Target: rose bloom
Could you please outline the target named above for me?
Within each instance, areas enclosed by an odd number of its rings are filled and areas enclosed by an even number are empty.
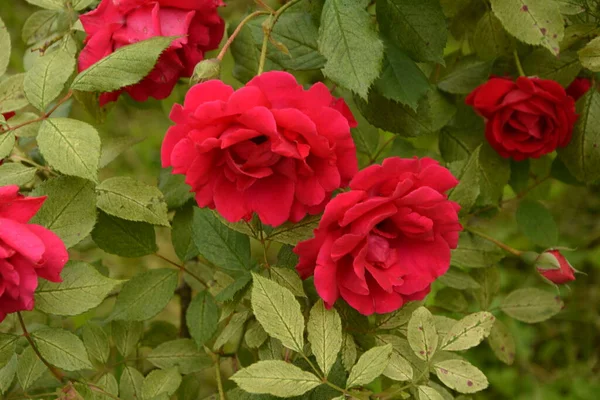
[[[314,275],[314,283],[318,293],[328,307],[332,307],[340,296],[351,306],[363,314],[386,313],[399,309],[405,302],[423,299],[430,290],[430,284],[449,269],[451,252],[457,245],[459,233],[462,229],[458,219],[459,204],[448,200],[446,192],[458,184],[454,176],[436,161],[429,158],[405,159],[395,157],[384,160],[383,165],[373,165],[362,170],[350,182],[350,191],[339,194],[327,206],[313,238],[298,244],[294,250],[299,257],[297,270],[303,279]]]
[[[566,258],[561,254],[559,250],[553,250],[555,249],[544,252],[536,264],[536,267],[539,273],[547,279],[556,284],[562,284],[576,280],[574,273],[575,271]],[[545,266],[549,263],[555,267],[558,266],[558,268],[552,268],[550,269]]]
[[[535,78],[519,77],[516,82],[505,78],[493,78],[477,88],[467,97],[466,102],[486,119],[486,137],[491,146],[503,157],[521,161],[528,158],[537,158],[553,151],[558,147],[564,147],[571,141],[573,126],[577,118],[574,99],[566,94],[565,90],[555,81]]]
[[[322,212],[333,191],[346,185],[358,170],[355,147],[350,132],[350,127],[357,125],[344,100],[334,98],[324,84],[318,83],[305,91],[292,75],[286,72],[274,71],[261,74],[237,91],[220,81],[214,80],[196,85],[188,92],[183,106],[175,104],[169,117],[177,124],[169,129],[162,145],[162,167],[173,166],[173,173],[186,175],[186,183],[190,185],[199,206],[215,209],[230,222],[251,219],[252,213],[256,212],[263,223],[276,227],[287,221],[298,222],[307,214],[317,214]]]
[[[587,91],[591,88],[592,84],[591,80],[586,78],[582,78],[578,77],[567,87],[566,91],[567,95],[571,96],[576,101],[587,93]]]
[[[179,36],[160,57],[154,69],[139,83],[115,92],[101,94],[100,105],[117,100],[123,90],[137,101],[144,101],[151,97],[158,99],[164,99],[170,95],[179,78],[192,76],[195,65],[203,59],[205,52],[217,48],[224,34],[224,22],[217,13],[217,7],[223,4],[221,0],[102,0],[97,9],[81,16],[80,20],[87,35],[84,48],[79,57],[79,72],[84,70],[121,47],[157,36]]]
[[[19,188],[15,185],[0,187],[0,322],[10,313],[25,310],[32,310],[34,305],[34,292],[38,285],[38,276],[53,282],[61,282],[60,274],[68,258],[68,253],[62,241],[51,231],[41,226],[27,223],[41,207],[47,197],[24,197],[18,193]]]

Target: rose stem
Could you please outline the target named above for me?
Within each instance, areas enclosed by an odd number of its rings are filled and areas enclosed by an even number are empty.
[[[514,49],[513,52],[513,54],[515,61],[516,66],[520,76],[525,77],[526,75],[521,64],[520,57],[519,59],[518,53],[516,49]]]
[[[488,235],[469,227],[466,227],[465,230],[480,237],[493,243],[497,246],[506,251],[518,257],[520,257],[521,256],[523,252],[519,250],[513,248],[509,246],[504,243],[499,241]]]

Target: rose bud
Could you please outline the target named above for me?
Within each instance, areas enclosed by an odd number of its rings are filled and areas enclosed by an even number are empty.
[[[565,93],[570,96],[576,101],[580,98],[585,95],[592,85],[591,81],[586,78],[581,78],[577,77],[567,88]]]
[[[534,266],[543,277],[556,284],[563,284],[575,280],[574,274],[576,270],[572,267],[566,258],[556,249],[550,249],[540,254],[533,252],[529,252],[523,253],[522,258],[526,263]]]

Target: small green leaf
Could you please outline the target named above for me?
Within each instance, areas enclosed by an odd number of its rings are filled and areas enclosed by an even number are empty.
[[[510,176],[510,163],[508,159],[503,158],[488,145],[484,144],[481,149],[479,158],[480,176],[479,180],[481,189],[481,195],[479,201],[482,205],[496,205],[499,201],[503,194],[504,186],[508,183]]]
[[[473,278],[480,284],[480,288],[472,290],[472,293],[482,309],[488,309],[494,299],[500,288],[500,275],[497,267],[490,267],[474,270],[472,274]]]
[[[440,393],[433,388],[429,387],[430,386],[419,385],[417,387],[418,399],[421,400],[444,400],[444,399]]]
[[[26,106],[28,103],[23,90],[23,85],[25,74],[17,74],[0,81],[0,113],[5,113],[18,110]]]
[[[173,219],[172,224],[171,238],[175,252],[180,260],[185,262],[192,259],[198,255],[198,251],[193,240],[193,208],[190,204],[177,210]]]
[[[115,254],[124,257],[139,257],[155,253],[158,251],[154,226],[148,223],[131,221],[126,220],[112,216],[100,211],[98,214],[98,220],[91,234],[92,238],[98,247],[110,254]]]
[[[14,132],[10,131],[0,133],[0,160],[10,155],[12,151],[15,144],[15,140],[16,140]]]
[[[35,294],[36,305],[36,309],[49,314],[67,316],[74,315],[78,315],[98,306],[103,302],[107,295],[119,285],[121,281],[108,278],[102,275],[92,266],[86,263],[78,261],[69,261],[61,273],[62,282],[57,283],[41,280]]]
[[[456,289],[446,287],[439,290],[435,295],[435,305],[449,311],[460,313],[464,312],[468,309],[469,304],[466,298],[462,292]]]
[[[46,110],[52,101],[58,97],[75,69],[76,59],[64,49],[57,49],[57,50],[37,58],[32,68],[27,71],[24,83],[24,91],[27,98],[32,105],[42,112]]]
[[[557,3],[553,1],[539,0],[528,0],[526,4],[521,0],[491,0],[492,9],[494,13],[509,33],[518,39],[528,44],[535,45],[542,45],[555,55],[559,54],[559,44],[564,35],[564,23]]]
[[[163,194],[166,202],[169,209],[176,209],[181,207],[194,197],[194,195],[191,191],[191,187],[185,183],[185,175],[173,174],[171,172],[171,167],[162,169],[161,170],[158,181],[158,187]]]
[[[23,186],[28,184],[33,181],[36,173],[36,168],[25,167],[25,166],[19,163],[5,163],[0,166],[0,186],[13,185]]]
[[[516,346],[514,338],[507,326],[500,320],[496,319],[487,340],[492,350],[498,359],[508,365],[512,365],[515,359]]]
[[[346,385],[347,388],[368,384],[381,375],[387,367],[392,354],[392,344],[374,347],[365,352],[359,359],[350,372]]]
[[[204,351],[199,351],[193,340],[187,339],[178,339],[163,343],[150,352],[146,357],[148,361],[157,367],[162,369],[166,369],[177,366],[182,374],[189,374],[195,372],[212,365],[212,361]]]
[[[440,79],[438,83],[438,88],[446,92],[454,94],[468,94],[478,86],[487,81],[492,67],[492,62],[488,61],[482,61],[474,57],[469,57],[460,60],[445,74]]]
[[[50,35],[54,26],[55,26],[58,19],[65,15],[63,12],[55,10],[38,10],[28,17],[23,26],[21,33],[21,37],[24,43],[31,45],[42,40]]]
[[[118,136],[111,136],[106,138],[102,137],[102,143],[101,154],[99,164],[99,168],[103,168],[115,159],[125,151],[144,140],[144,137]]]
[[[327,310],[322,300],[320,300],[312,307],[307,325],[308,339],[311,345],[311,349],[316,358],[318,364],[326,377],[336,361],[337,357],[342,345],[342,329],[341,320],[336,310],[334,309]]]
[[[387,314],[382,316],[380,321],[378,323],[378,329],[383,329],[388,330],[395,329],[404,325],[408,323],[414,311],[421,306],[422,306],[422,302],[418,301],[413,301],[403,305],[402,308],[392,313]]]
[[[543,49],[537,49],[527,56],[523,61],[523,68],[528,73],[539,77],[543,79],[555,80],[560,84],[564,86],[568,86],[580,72],[582,67],[578,57],[574,52],[566,51],[561,52],[560,57],[557,57]]]
[[[232,339],[238,335],[242,330],[245,323],[249,316],[250,315],[248,311],[243,311],[245,312],[236,313],[232,316],[227,325],[223,330],[217,337],[213,346],[213,351],[218,351]]]
[[[50,166],[65,174],[81,177],[96,182],[101,143],[97,131],[93,126],[77,120],[65,118],[51,118],[45,120],[42,124],[37,137],[38,144],[41,152]]]
[[[175,38],[158,36],[119,48],[114,52],[94,64],[77,75],[71,86],[73,90],[97,92],[111,92],[126,86],[136,84],[149,74],[154,67],[161,53],[172,44]]]
[[[461,393],[474,393],[482,390],[488,388],[488,381],[484,374],[478,369],[469,363],[462,360],[451,359],[449,360],[439,362],[434,365],[434,369],[439,379],[448,387]]]
[[[353,337],[348,333],[343,333],[343,338],[341,350],[341,357],[344,367],[347,371],[351,370],[355,363],[357,358],[357,347]]]
[[[164,201],[162,194],[156,187],[150,186],[138,180],[128,177],[116,177],[105,180],[97,186],[98,199],[97,203],[98,207],[108,214],[127,220],[134,221],[145,222],[156,225],[169,226],[166,203]]]
[[[123,285],[116,302],[114,310],[110,318],[114,320],[145,321],[155,316],[164,309],[173,296],[178,283],[178,274],[176,270],[166,269],[157,269],[144,272],[136,275],[130,280]]]
[[[442,341],[441,350],[452,351],[465,350],[478,345],[482,341],[489,335],[495,320],[495,318],[491,313],[483,311],[468,315],[456,323],[444,337]]]
[[[119,388],[120,396],[121,400],[138,400],[142,398],[142,388],[144,380],[144,376],[136,369],[133,367],[128,366],[123,369],[123,371],[121,375]]]
[[[173,395],[180,385],[182,381],[182,377],[178,371],[177,367],[173,367],[165,370],[155,370],[150,372],[145,378],[142,387],[142,400],[150,400],[158,398],[161,399],[163,398],[168,399]]]
[[[0,333],[0,368],[4,368],[8,363],[11,359],[15,351],[16,342],[19,338],[18,336],[10,334]]]
[[[518,226],[523,232],[527,238],[537,245],[547,248],[557,245],[558,237],[558,228],[552,215],[547,208],[537,201],[523,200],[520,203],[516,213],[516,218]]]
[[[217,329],[217,325],[219,321],[219,309],[210,293],[206,291],[202,291],[196,295],[190,304],[186,316],[186,320],[188,328],[192,337],[196,342],[199,347],[203,345],[213,336]]]
[[[20,385],[25,391],[42,376],[48,369],[39,358],[31,347],[27,347],[18,357],[18,363],[16,369],[16,374]]]
[[[403,357],[396,352],[393,352],[390,359],[389,363],[386,368],[382,374],[393,380],[398,381],[409,381],[413,379],[413,370],[409,362]]]
[[[26,0],[27,2],[31,4],[39,7],[51,10],[59,10],[63,9],[65,2],[65,0]]]
[[[299,352],[303,352],[304,342],[303,336],[304,328],[304,318],[300,309],[300,305],[289,290],[270,280],[253,273],[253,286],[251,296],[251,301],[255,316],[269,335],[280,340],[287,347],[292,350]]]
[[[0,369],[0,394],[6,393],[11,386],[17,372],[18,360],[17,355],[13,354],[12,358],[10,360],[7,365]]]
[[[488,10],[477,23],[473,37],[473,45],[477,54],[481,59],[491,61],[501,56],[509,54],[513,46],[512,40],[503,27],[502,24],[492,12]]]
[[[115,377],[112,373],[106,373],[100,377],[96,383],[96,386],[102,389],[102,393],[97,392],[93,394],[93,400],[111,400],[118,396],[119,387]]]
[[[55,179],[48,180],[36,187],[32,194],[34,196],[48,196],[41,209],[30,222],[41,225],[51,230],[59,236],[67,248],[72,247],[83,240],[92,230],[96,222],[96,197],[93,183],[84,179],[73,177],[62,176]]]
[[[74,10],[79,11],[89,7],[94,3],[97,1],[95,0],[70,0]]]
[[[467,268],[485,268],[494,265],[504,257],[504,253],[495,245],[479,237],[467,232],[462,232],[459,237],[459,243],[457,249],[452,252],[451,265]]]
[[[283,360],[283,347],[280,341],[274,338],[270,338],[259,348],[258,352],[260,360]]]
[[[248,324],[244,338],[245,342],[249,348],[257,348],[261,346],[268,338],[268,334],[266,332],[262,327],[258,321],[253,320]]]
[[[321,380],[316,376],[284,361],[274,360],[260,361],[240,370],[230,378],[242,389],[247,392],[257,394],[269,394],[281,397],[286,397],[299,396],[316,387],[322,384]]]
[[[143,325],[141,322],[133,321],[112,321],[111,326],[112,338],[118,351],[123,357],[127,357],[132,354],[137,347],[141,338],[143,331]]]
[[[369,88],[379,74],[384,53],[383,45],[365,8],[366,0],[326,0],[321,16],[321,24],[319,30],[319,50],[327,60],[323,72],[325,76],[356,93],[363,98],[367,98]]]
[[[408,325],[407,337],[410,345],[416,355],[421,359],[427,361],[431,360],[437,348],[438,342],[438,336],[431,312],[424,307],[420,307],[415,311],[414,311]]]
[[[443,275],[439,277],[439,282],[449,287],[460,290],[473,289],[477,289],[481,286],[471,276],[464,272],[456,268],[451,268]]]
[[[287,222],[274,229],[268,236],[268,240],[273,240],[277,242],[295,246],[301,241],[307,240],[313,236],[313,232],[317,227],[320,220],[320,216],[308,216],[296,223]]]
[[[87,322],[82,328],[82,336],[84,345],[91,359],[96,360],[104,365],[108,361],[110,354],[110,347],[109,338],[103,327],[93,322]]]
[[[271,267],[269,270],[271,279],[292,292],[295,296],[300,297],[306,297],[302,284],[302,281],[298,275],[297,271],[287,268]]]
[[[84,344],[77,336],[65,330],[52,328],[46,328],[35,331],[31,335],[40,353],[50,364],[67,371],[75,371],[83,369],[93,369],[92,365],[89,360]]]
[[[510,293],[501,303],[500,308],[509,316],[520,321],[530,323],[537,323],[548,319],[560,312],[564,304],[559,296],[550,292],[534,288],[518,289]]]
[[[475,204],[481,192],[480,181],[480,170],[479,161],[480,147],[476,147],[478,148],[470,154],[468,160],[454,161],[449,164],[449,169],[459,181],[458,185],[449,191],[448,196],[449,200],[457,202],[461,207],[460,214],[468,214]]]
[[[594,72],[600,72],[600,38],[597,37],[586,44],[584,48],[578,51],[579,58],[583,67],[584,67]]]
[[[6,26],[2,19],[0,17],[0,49],[2,49],[2,52],[0,52],[0,77],[4,75],[7,69],[10,60],[11,50],[11,38]]]

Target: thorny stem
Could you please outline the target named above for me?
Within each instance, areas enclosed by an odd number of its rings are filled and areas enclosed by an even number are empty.
[[[209,288],[210,287],[207,282],[195,274],[190,271],[183,265],[177,263],[157,253],[154,253],[155,256],[165,261],[181,270],[181,271],[186,273],[199,282],[207,288]]]
[[[522,251],[513,248],[509,246],[502,242],[501,242],[486,234],[469,227],[466,227],[465,230],[470,232],[478,236],[482,237],[482,238],[491,242],[502,249],[518,257],[522,256]]]
[[[257,11],[250,14],[241,21],[234,31],[229,37],[227,41],[219,53],[217,57],[218,61],[222,61],[227,51],[235,39],[247,22],[260,15],[264,15],[271,14],[267,11]]]
[[[65,377],[63,373],[53,366],[46,361],[39,351],[36,345],[30,335],[27,329],[23,318],[20,312],[17,312],[18,319],[21,327],[23,331],[23,335],[27,340],[31,346],[33,350],[37,356],[44,364],[49,369],[52,374],[59,382],[64,383]]]
[[[513,52],[513,54],[517,70],[518,70],[520,76],[525,77],[526,75],[521,64],[520,59],[518,55],[518,53],[516,49],[514,49]]]

